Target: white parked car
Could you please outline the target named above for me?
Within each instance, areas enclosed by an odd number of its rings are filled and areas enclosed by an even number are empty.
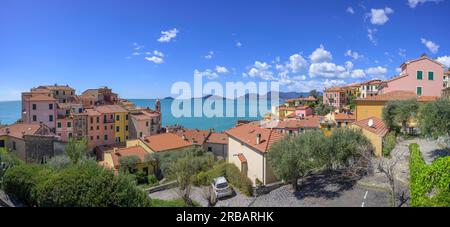
[[[219,178],[215,178],[212,183],[212,189],[214,194],[217,199],[225,197],[230,196],[233,194],[233,190],[229,185],[225,177],[217,177]]]

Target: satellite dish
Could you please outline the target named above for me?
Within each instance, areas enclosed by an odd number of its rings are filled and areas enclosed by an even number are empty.
[[[373,119],[369,119],[368,124],[369,127],[372,127],[374,123]]]

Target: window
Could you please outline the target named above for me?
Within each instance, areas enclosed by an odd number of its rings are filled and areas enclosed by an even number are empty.
[[[96,122],[99,123],[100,122],[100,118],[98,117],[96,117]]]
[[[126,131],[128,131],[128,125],[126,125]]]
[[[126,120],[130,119],[129,118],[128,113],[126,116]]]
[[[104,114],[103,119],[104,123],[108,122],[107,121],[107,116],[105,115]]]
[[[34,110],[38,109],[37,108],[36,104],[32,104],[32,109]]]
[[[104,126],[104,130],[107,130],[107,126]]]
[[[12,142],[13,150],[16,150],[16,142],[14,141]]]
[[[90,123],[93,124],[93,117],[90,118]]]
[[[434,72],[428,72],[428,80],[432,80],[430,81],[434,80]]]
[[[67,128],[71,128],[71,122],[67,122]]]
[[[61,122],[58,122],[57,127],[59,128],[63,127],[62,126]]]
[[[69,138],[72,138],[73,134],[71,133],[69,133]]]
[[[65,91],[63,91],[63,95],[66,95]]]
[[[141,131],[139,134],[140,139],[142,136],[143,138],[143,133]]]
[[[49,115],[49,121],[52,122],[53,122],[53,115]]]
[[[208,147],[207,151],[208,149],[208,152],[212,152],[212,147]]]
[[[53,110],[53,104],[49,104],[49,110]]]
[[[104,140],[107,141],[108,139],[108,135],[104,135]]]
[[[59,95],[59,91],[54,92],[57,94],[55,95]]]
[[[91,126],[90,129],[92,132],[94,130],[93,126]]]
[[[422,89],[422,87],[417,87],[416,90],[416,94],[419,96],[421,96],[423,92]]]
[[[100,130],[100,127],[97,125],[96,129],[99,130]]]
[[[91,141],[95,139],[94,138],[93,136],[90,136],[90,139]]]
[[[97,136],[97,140],[100,140],[100,136],[98,134]]]
[[[147,120],[146,125],[147,128],[149,126],[149,122]]]
[[[417,80],[422,80],[423,78],[423,71],[417,71]]]
[[[120,126],[117,126],[116,128],[116,132],[120,132]]]
[[[120,115],[116,115],[116,121],[120,121]]]
[[[110,129],[113,130],[113,125],[112,126],[111,124]]]
[[[37,121],[37,117],[38,116],[34,115],[31,117],[33,118],[33,122]]]

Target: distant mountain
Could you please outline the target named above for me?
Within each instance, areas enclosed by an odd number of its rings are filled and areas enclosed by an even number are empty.
[[[173,100],[174,98],[169,96],[167,97],[165,97],[164,100]]]
[[[289,99],[297,98],[302,97],[307,97],[309,96],[309,92],[279,92],[278,97],[279,95],[280,102],[284,102]],[[256,98],[259,98],[266,99],[272,96],[272,92],[268,92],[268,93],[262,96],[256,96]],[[247,94],[244,96],[246,100],[250,98],[250,94]],[[318,97],[319,96],[323,96],[321,92],[317,92]]]

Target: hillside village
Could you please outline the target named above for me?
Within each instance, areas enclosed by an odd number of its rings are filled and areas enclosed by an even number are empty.
[[[386,123],[383,111],[391,102],[413,100],[421,104],[450,99],[450,71],[445,71],[444,65],[424,55],[400,65],[401,71],[399,75],[387,80],[376,79],[324,89],[322,97],[317,97],[317,92],[311,92],[310,96],[291,99],[276,107],[261,120],[250,122],[242,121],[236,122],[236,126],[224,132],[217,132],[213,129],[207,130],[191,129],[180,126],[162,126],[161,103],[157,101],[154,109],[138,107],[131,102],[121,98],[108,87],[87,90],[78,95],[75,89],[67,85],[58,85],[40,86],[22,94],[22,117],[17,123],[0,127],[0,148],[4,148],[27,164],[36,163],[44,165],[54,158],[65,154],[68,145],[85,141],[88,154],[100,166],[113,171],[116,176],[125,172],[144,178],[140,184],[146,189],[167,183],[166,178],[170,173],[165,166],[178,162],[177,156],[184,157],[181,153],[194,151],[209,154],[212,159],[199,169],[206,174],[223,164],[226,177],[240,192],[245,191],[245,184],[238,186],[234,178],[246,178],[252,188],[248,194],[252,194],[254,189],[289,183],[286,179],[280,179],[277,168],[272,165],[269,156],[274,145],[287,138],[320,132],[326,137],[332,137],[335,132],[341,129],[354,129],[369,141],[372,147],[371,152],[375,160],[390,156],[386,151],[387,139],[393,130],[392,126]],[[403,126],[402,133],[413,135],[421,135],[417,120],[412,117]]]

